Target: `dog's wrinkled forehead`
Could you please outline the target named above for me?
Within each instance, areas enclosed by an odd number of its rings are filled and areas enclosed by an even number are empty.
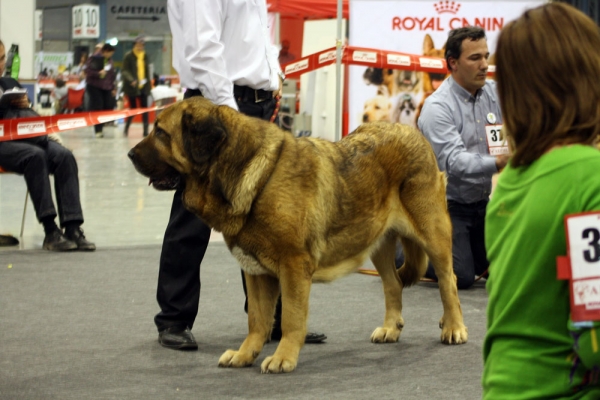
[[[158,117],[158,121],[172,118],[181,118],[184,112],[192,112],[201,115],[209,112],[216,107],[213,103],[203,97],[198,96],[196,97],[191,97],[187,99],[179,101],[178,107],[167,107]]]
[[[216,106],[208,100],[199,96],[183,100],[180,103],[177,107],[173,106],[168,107],[160,113],[157,119],[158,124],[163,129],[168,131],[173,125],[180,126],[182,116],[187,112],[193,113],[199,118],[210,113]]]

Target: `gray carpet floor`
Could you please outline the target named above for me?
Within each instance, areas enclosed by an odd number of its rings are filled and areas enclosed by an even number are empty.
[[[223,243],[211,243],[202,266],[202,288],[199,313],[193,332],[200,345],[198,352],[182,352],[161,348],[152,318],[158,310],[155,293],[160,246],[101,248],[93,253],[56,254],[40,250],[2,251],[0,255],[0,399],[373,399],[481,399],[482,345],[485,329],[487,297],[482,281],[469,290],[459,292],[465,321],[469,329],[469,343],[458,346],[441,345],[438,324],[442,308],[437,285],[423,283],[404,291],[404,330],[399,342],[392,344],[371,344],[369,336],[382,321],[384,308],[380,278],[363,274],[354,274],[330,284],[316,284],[312,288],[309,330],[325,332],[328,338],[325,344],[306,346],[302,349],[297,369],[291,374],[266,375],[260,374],[260,363],[275,350],[276,343],[267,344],[253,367],[241,369],[217,368],[218,357],[227,349],[239,347],[247,331],[247,326],[239,268]]]

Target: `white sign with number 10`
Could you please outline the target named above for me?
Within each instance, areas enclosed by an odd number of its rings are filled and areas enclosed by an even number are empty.
[[[73,39],[93,38],[97,38],[100,36],[99,27],[99,22],[100,18],[98,5],[81,5],[72,7],[72,17]]]

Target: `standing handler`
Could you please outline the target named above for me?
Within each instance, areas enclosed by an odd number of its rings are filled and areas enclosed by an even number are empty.
[[[270,42],[265,0],[168,0],[168,16],[173,39],[173,65],[179,74],[182,87],[186,88],[185,97],[203,96],[218,105],[226,105],[247,115],[271,121],[275,115],[283,78],[277,58],[277,50]],[[200,291],[200,266],[209,241],[211,229],[196,216],[184,208],[182,201],[183,186],[175,192],[169,222],[165,233],[160,261],[157,298],[161,311],[154,317],[159,333],[159,343],[168,348],[197,350],[197,344],[191,332],[198,310]],[[279,339],[281,335],[279,302],[272,339]],[[325,339],[325,335],[309,333],[306,342],[319,342]]]

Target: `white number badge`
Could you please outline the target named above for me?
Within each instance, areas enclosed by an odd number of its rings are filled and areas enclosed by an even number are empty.
[[[490,155],[494,156],[498,155],[509,154],[508,142],[504,136],[502,129],[502,125],[486,125],[486,135],[488,147]]]
[[[565,224],[568,255],[557,257],[557,271],[558,279],[569,280],[572,320],[576,322],[585,321],[600,321],[600,212],[591,212],[587,213],[569,215],[565,216]]]

